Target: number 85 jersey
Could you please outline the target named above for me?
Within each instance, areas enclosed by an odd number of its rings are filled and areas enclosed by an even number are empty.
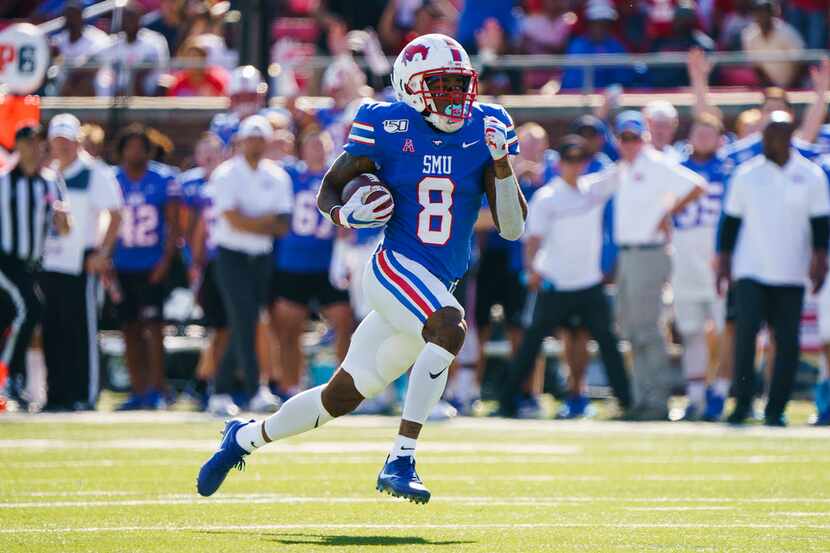
[[[506,125],[509,154],[518,154],[518,141],[512,120],[503,107],[494,104],[474,103],[470,118],[461,129],[453,133],[444,133],[431,127],[420,113],[402,102],[386,103],[366,103],[358,109],[344,150],[353,156],[370,158],[378,167],[377,176],[390,188],[395,204],[394,214],[385,227],[383,247],[400,253],[423,266],[447,285],[463,276],[469,266],[472,231],[482,203],[484,171],[492,162],[484,137],[484,116],[495,116]]]

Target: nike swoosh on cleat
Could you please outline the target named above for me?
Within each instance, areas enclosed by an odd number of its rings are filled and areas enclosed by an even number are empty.
[[[462,148],[465,149],[474,145],[480,141],[481,140],[477,140],[475,141],[470,143],[462,142]]]
[[[446,368],[441,371],[435,374],[430,372],[429,373],[430,378],[434,380],[435,379],[437,378],[447,370],[447,368]]]
[[[317,428],[319,425],[319,421],[320,417],[319,414],[315,422],[314,428]]]
[[[413,451],[417,448],[410,448],[402,446],[400,449],[403,451]]]

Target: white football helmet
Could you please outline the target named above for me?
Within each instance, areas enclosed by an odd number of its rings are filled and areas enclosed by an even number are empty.
[[[249,65],[238,67],[231,72],[228,88],[231,110],[242,119],[258,112],[265,104],[268,87],[262,78],[260,71],[254,66]]]
[[[434,126],[443,132],[456,132],[471,115],[473,103],[476,99],[478,86],[477,74],[471,64],[469,56],[460,44],[452,38],[441,34],[427,34],[414,39],[400,52],[393,66],[392,83],[398,100],[407,104],[422,114]],[[462,86],[451,86],[444,78],[457,76],[462,78]]]

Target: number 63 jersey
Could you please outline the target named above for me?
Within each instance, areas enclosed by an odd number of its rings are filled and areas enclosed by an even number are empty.
[[[493,162],[484,140],[484,116],[495,116],[505,124],[510,155],[518,153],[518,141],[512,121],[503,107],[494,104],[474,103],[470,118],[460,130],[454,133],[440,132],[428,124],[421,114],[402,102],[386,103],[365,103],[358,111],[353,122],[345,149],[350,155],[371,158],[378,168],[377,175],[389,187],[395,203],[395,210],[384,231],[383,248],[398,252],[421,265],[447,285],[461,278],[468,268],[473,228],[482,204],[484,169]]]

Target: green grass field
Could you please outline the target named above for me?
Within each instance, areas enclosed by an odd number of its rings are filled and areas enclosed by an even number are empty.
[[[427,426],[419,446],[419,472],[434,495],[429,505],[419,506],[377,494],[373,484],[397,425],[397,418],[350,417],[299,438],[272,445],[250,457],[246,472],[233,472],[219,493],[208,500],[195,495],[195,474],[216,444],[221,421],[191,413],[0,416],[0,552],[301,552],[318,551],[571,552],[830,552],[830,431],[799,426],[787,429],[748,428],[736,430],[719,425],[675,423],[644,424],[463,419]]]

